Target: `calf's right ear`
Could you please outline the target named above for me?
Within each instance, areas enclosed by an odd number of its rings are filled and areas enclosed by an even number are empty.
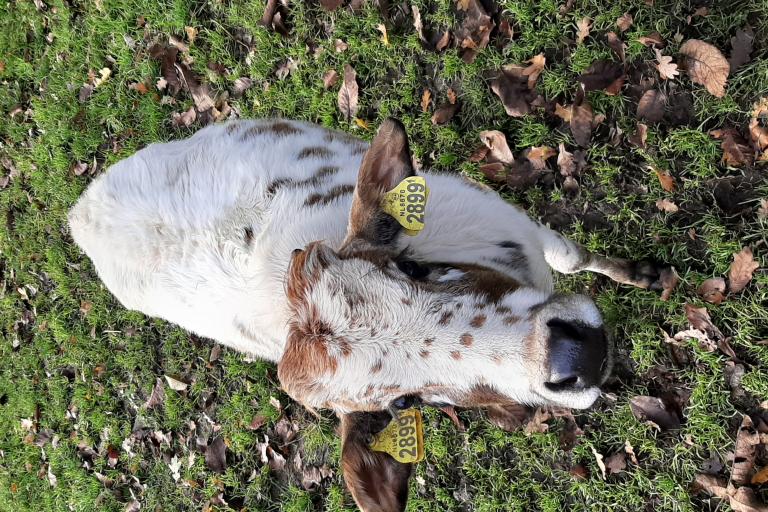
[[[343,473],[346,484],[359,508],[364,512],[402,512],[405,508],[408,495],[408,481],[412,471],[412,465],[399,462],[386,453],[371,450],[370,445],[372,435],[385,428],[391,419],[390,413],[384,411],[378,412],[357,412],[343,415],[341,419],[342,441],[342,454],[341,458]]]

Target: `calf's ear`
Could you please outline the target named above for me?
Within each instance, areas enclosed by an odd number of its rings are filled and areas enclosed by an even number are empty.
[[[374,137],[363,159],[359,172],[350,213],[347,232],[343,247],[357,246],[361,243],[376,246],[387,246],[394,242],[401,228],[397,221],[381,209],[381,202],[384,194],[394,188],[404,179],[415,174],[405,128],[399,121],[390,118],[385,120]]]
[[[386,427],[392,417],[387,411],[379,412],[357,412],[343,415],[341,419],[342,441],[342,454],[341,459],[344,479],[349,490],[359,508],[364,512],[402,512],[405,508],[408,495],[408,483],[412,470],[412,465],[399,462],[386,453],[371,450],[370,443],[373,435]]]

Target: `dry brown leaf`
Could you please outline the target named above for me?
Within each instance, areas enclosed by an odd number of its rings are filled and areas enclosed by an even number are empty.
[[[539,76],[544,69],[546,62],[544,54],[540,53],[527,61],[530,65],[521,72],[528,77],[527,84],[529,89],[533,89]]]
[[[727,487],[727,478],[706,474],[697,474],[694,481],[695,485],[704,490],[710,494],[719,498],[725,498],[728,496]]]
[[[695,39],[690,39],[681,46],[680,51],[686,58],[686,66],[688,74],[693,82],[703,85],[713,95],[719,98],[725,96],[725,88],[730,69],[730,65],[717,47],[703,41]]]
[[[751,60],[751,54],[753,49],[754,33],[750,27],[746,27],[746,30],[738,30],[735,36],[730,39],[731,49],[731,54],[729,59],[730,71],[733,74],[737,69]]]
[[[761,469],[754,474],[752,478],[750,483],[753,485],[760,485],[765,484],[768,480],[768,466]]]
[[[745,487],[740,487],[736,489],[729,485],[728,489],[730,497],[730,501],[729,503],[734,512],[768,512],[768,505],[760,501],[752,489]]]
[[[146,409],[151,409],[155,407],[164,403],[165,395],[163,381],[158,377],[152,392],[150,396],[144,404]]]
[[[488,130],[480,133],[480,138],[483,143],[488,149],[488,158],[490,163],[497,162],[508,165],[512,164],[514,161],[514,157],[509,147],[504,133],[496,130]]]
[[[580,102],[575,102],[571,109],[572,113],[570,124],[570,128],[575,141],[579,145],[584,147],[588,146],[591,138],[593,117],[593,112],[591,106],[587,101],[586,97],[582,97]]]
[[[648,128],[646,124],[641,123],[637,123],[635,131],[632,135],[628,137],[628,141],[632,144],[636,146],[641,148],[645,148],[646,146]],[[658,201],[657,204],[658,207]]]
[[[431,117],[432,124],[437,125],[445,124],[452,119],[458,110],[459,106],[460,105],[456,104],[447,103],[440,106],[433,114],[432,119]]]
[[[542,407],[538,407],[535,411],[533,416],[525,426],[524,431],[526,435],[530,435],[534,433],[546,433],[549,429],[549,425],[545,422],[552,418],[552,416],[546,408]]]
[[[328,11],[332,11],[336,9],[342,5],[343,1],[344,0],[320,0],[320,3],[323,8]]]
[[[513,117],[521,117],[531,112],[532,108],[532,103],[537,95],[528,88],[528,78],[524,73],[525,68],[515,65],[508,65],[503,67],[495,79],[491,81],[491,89],[501,100],[507,114]]]
[[[387,30],[385,25],[383,24],[378,24],[376,28],[381,34],[381,40],[385,46],[389,46],[389,42]]]
[[[731,481],[736,484],[741,485],[745,485],[750,482],[754,469],[754,465],[757,454],[757,447],[760,443],[759,433],[755,430],[751,417],[745,415],[737,433],[734,451],[734,460],[731,473]]]
[[[616,20],[616,24],[620,31],[623,32],[627,31],[633,24],[633,17],[630,13],[625,13]]]
[[[659,398],[648,396],[635,396],[630,401],[630,408],[633,414],[641,422],[649,421],[656,425],[663,430],[672,430],[680,427],[681,420],[675,412],[669,410],[664,402]]]
[[[760,205],[757,211],[757,216],[759,220],[764,220],[768,219],[768,198],[760,198]]]
[[[478,169],[488,180],[493,182],[500,183],[504,183],[507,177],[507,173],[504,165],[500,162],[494,162],[481,165]]]
[[[725,299],[726,284],[724,279],[719,277],[706,279],[697,289],[697,294],[705,301],[713,304],[718,305]]]
[[[665,80],[672,80],[675,76],[679,75],[677,64],[672,62],[673,58],[670,56],[664,56],[658,49],[654,49],[657,61],[656,67],[661,78]]]
[[[275,73],[276,77],[280,80],[283,80],[298,69],[298,61],[294,60],[294,59],[290,57],[278,67]]]
[[[195,40],[199,32],[200,31],[196,28],[191,26],[185,26],[185,32],[190,43],[194,43]]]
[[[278,0],[267,0],[263,16],[260,23],[265,27],[270,28],[284,37],[288,37],[289,33],[288,28],[285,26],[284,21],[288,15],[287,6]]]
[[[626,51],[627,45],[623,43],[616,33],[611,31],[606,34],[607,42],[609,46],[618,57],[623,64],[626,60]]]
[[[560,171],[561,175],[566,176],[571,176],[576,173],[576,165],[574,161],[574,155],[566,150],[564,144],[560,142],[559,147],[559,151],[557,160],[557,164]]]
[[[625,470],[627,466],[625,453],[621,452],[617,452],[605,459],[605,464],[608,474],[615,474],[621,472]]]
[[[624,447],[625,453],[629,456],[631,461],[636,465],[640,464],[639,463],[633,448],[629,440],[626,440],[625,443]]]
[[[738,131],[732,128],[711,130],[709,134],[714,137],[722,140],[721,147],[723,151],[722,161],[727,165],[735,167],[739,167],[752,164],[754,155],[747,143]]]
[[[653,169],[658,178],[660,184],[665,191],[670,192],[674,190],[675,186],[675,182],[673,177],[664,171],[659,170],[657,169]]]
[[[454,406],[450,405],[446,405],[439,408],[441,411],[447,415],[459,432],[465,432],[466,428],[459,418],[457,414]]]
[[[590,18],[584,17],[578,21],[576,25],[577,29],[577,33],[576,42],[578,46],[588,37],[592,25]]]
[[[339,76],[335,69],[329,69],[324,73],[323,78],[323,85],[325,90],[329,89],[335,85],[338,81]]]
[[[547,146],[531,147],[526,153],[525,156],[530,162],[534,171],[540,171],[547,168],[546,161],[549,158],[557,155],[557,151],[550,147]]]
[[[451,38],[451,32],[448,30],[446,30],[439,39],[435,46],[436,51],[440,52],[446,48],[447,48],[450,42]]]
[[[724,339],[724,335],[722,333],[712,322],[708,310],[704,307],[698,308],[688,303],[685,306],[685,310],[686,316],[691,326],[705,334],[709,338],[716,341]]]
[[[334,47],[336,52],[338,53],[342,53],[347,50],[349,46],[346,42],[342,40],[337,38],[334,43]]]
[[[455,92],[453,88],[449,87],[446,92],[446,96],[450,104],[456,104],[458,99],[457,93]]]
[[[172,120],[175,126],[180,127],[188,127],[195,121],[197,117],[197,113],[194,107],[190,107],[186,112],[180,113],[176,112],[172,113]]]
[[[584,84],[585,91],[592,91],[605,89],[615,84],[620,79],[623,84],[624,69],[621,64],[604,60],[597,60],[592,63],[587,70],[577,77],[578,81]]]
[[[421,104],[420,102],[422,112],[426,113],[429,109],[429,106],[431,102],[431,99],[432,95],[429,89],[424,89],[421,99]]]
[[[170,388],[176,391],[184,391],[188,388],[188,384],[182,381],[168,375],[165,375],[165,378]]]
[[[222,473],[227,469],[226,456],[226,445],[222,437],[216,437],[212,443],[206,447],[205,454],[205,461],[208,469],[216,473]]]
[[[733,254],[733,261],[730,267],[728,276],[729,282],[729,293],[737,293],[743,290],[752,278],[754,271],[758,269],[760,265],[754,258],[750,247],[745,247],[739,252]]]
[[[495,27],[495,23],[483,6],[479,0],[460,0],[461,2],[459,9],[463,11],[461,24],[456,31],[456,39],[460,48],[460,54],[465,63],[472,63],[481,49],[485,48],[488,44],[491,33]]]
[[[645,92],[639,101],[636,114],[638,118],[651,123],[656,123],[662,120],[664,115],[666,102],[666,95],[660,91],[652,89]]]
[[[647,47],[654,46],[660,48],[665,48],[666,44],[663,38],[659,32],[652,32],[646,36],[642,36],[637,39],[640,43]]]
[[[253,81],[247,77],[240,77],[235,80],[233,85],[233,89],[232,96],[236,98],[242,97],[246,90],[250,89],[253,85]]]
[[[600,470],[603,480],[607,479],[606,478],[606,468],[603,455],[598,452],[594,447],[590,447],[591,450],[595,458],[597,464]]]
[[[680,210],[677,205],[673,202],[667,199],[660,199],[656,201],[656,206],[660,211],[664,211],[668,213],[675,213]]]
[[[660,300],[665,301],[669,300],[673,291],[679,283],[679,277],[676,271],[673,267],[669,267],[662,270],[660,274],[660,280],[662,287],[662,292],[660,296]]]
[[[354,69],[351,65],[347,64],[344,67],[344,76],[343,83],[338,94],[338,105],[343,117],[347,122],[351,122],[356,116],[358,109],[358,85],[356,81],[356,73]]]
[[[531,410],[526,406],[519,404],[511,404],[507,406],[496,405],[486,408],[487,417],[490,422],[500,428],[506,431],[511,432],[518,430],[531,418]]]
[[[561,118],[565,122],[569,124],[572,118],[572,110],[571,106],[564,107],[558,103],[556,103],[555,108],[555,115]]]

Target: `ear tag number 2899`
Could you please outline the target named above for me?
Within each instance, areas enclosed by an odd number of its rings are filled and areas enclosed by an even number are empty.
[[[400,182],[396,187],[384,194],[381,204],[382,209],[397,220],[404,229],[405,233],[412,236],[417,235],[424,227],[424,220],[429,192],[424,176],[411,176]]]
[[[416,463],[424,459],[423,423],[420,411],[416,409],[409,409],[400,412],[399,416],[391,421],[383,430],[376,434],[370,446],[372,450],[387,453],[399,462],[406,463]]]

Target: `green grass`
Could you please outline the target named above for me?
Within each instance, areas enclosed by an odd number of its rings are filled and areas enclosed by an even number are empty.
[[[712,452],[726,459],[743,406],[732,403],[723,372],[725,357],[688,346],[689,366],[676,367],[659,331],[685,328],[684,302],[698,303],[694,289],[705,278],[727,273],[732,253],[749,244],[765,268],[768,225],[755,216],[760,197],[768,197],[766,169],[754,171],[742,216],[720,210],[712,194],[716,180],[746,172],[722,166],[720,145],[707,134],[712,129],[746,124],[752,103],[768,90],[767,1],[745,0],[710,6],[710,16],[684,22],[696,7],[682,2],[576,2],[571,12],[562,14],[556,1],[501,1],[501,14],[514,24],[515,40],[501,49],[492,44],[468,65],[453,47],[440,54],[423,50],[408,17],[392,24],[370,2],[357,14],[345,8],[329,14],[311,3],[291,2],[288,39],[259,25],[265,2],[196,0],[67,2],[52,0],[40,11],[33,2],[6,1],[0,8],[0,154],[19,171],[0,195],[0,332],[0,511],[123,510],[135,497],[145,510],[225,510],[221,496],[236,510],[294,511],[354,509],[338,472],[339,442],[329,413],[316,420],[280,392],[274,366],[248,360],[226,348],[217,362],[207,365],[211,345],[165,322],[124,310],[98,280],[91,264],[72,243],[65,226],[66,213],[92,178],[73,175],[72,166],[79,161],[105,168],[152,142],[187,136],[199,127],[174,128],[170,114],[190,108],[192,99],[180,94],[176,105],[165,105],[153,91],[160,67],[148,57],[147,47],[191,26],[200,30],[191,48],[192,68],[217,91],[228,91],[239,76],[251,77],[255,85],[241,98],[228,101],[244,117],[281,116],[314,121],[368,138],[387,115],[402,118],[411,137],[413,150],[424,166],[479,177],[478,165],[466,162],[484,129],[502,129],[515,150],[564,142],[573,150],[572,137],[556,118],[539,111],[520,119],[509,118],[488,86],[486,72],[508,63],[521,63],[543,51],[548,61],[537,88],[549,101],[572,102],[576,76],[598,58],[614,58],[602,38],[624,11],[633,12],[636,24],[624,35],[629,62],[653,61],[653,52],[634,39],[657,30],[670,42],[664,54],[676,56],[675,32],[712,42],[727,54],[729,37],[749,22],[757,35],[753,60],[730,77],[727,97],[718,100],[682,75],[675,84],[691,94],[696,120],[686,127],[650,126],[647,150],[609,144],[608,132],[594,135],[578,197],[569,196],[556,185],[543,185],[521,192],[500,189],[502,195],[548,221],[561,214],[557,227],[591,250],[631,258],[653,258],[675,264],[683,281],[667,303],[655,293],[623,287],[593,275],[561,277],[559,288],[594,295],[612,330],[621,358],[622,373],[608,387],[613,396],[578,416],[586,431],[573,451],[563,451],[557,438],[564,425],[555,421],[546,434],[506,433],[488,424],[479,413],[463,412],[469,431],[458,433],[440,413],[427,411],[427,457],[412,480],[409,511],[478,510],[727,510],[689,492],[692,479]],[[760,271],[747,289],[709,312],[748,366],[742,385],[755,402],[768,399],[768,347],[754,342],[768,337],[768,274]],[[306,492],[294,476],[276,473],[261,463],[258,445],[281,416],[270,399],[276,397],[300,426],[299,438],[305,463],[330,465],[335,474],[323,488]],[[662,434],[634,419],[628,405],[631,396],[655,392],[661,385],[690,391],[682,430]],[[342,122],[336,104],[337,86],[325,91],[321,75],[350,63],[355,67],[360,87],[360,118],[371,124],[368,130]],[[222,475],[209,472],[194,443],[209,425],[210,417],[228,444],[228,469]],[[595,110],[630,134],[635,125],[633,100],[594,92],[588,96]],[[424,88],[430,88],[436,105],[444,103],[448,86],[458,93],[462,108],[445,126],[434,126],[418,105]],[[621,450],[629,440],[641,463],[602,480],[590,448],[607,455]],[[456,26],[457,16],[450,0],[419,1],[425,25],[437,29]],[[185,394],[167,388],[164,406],[148,410],[144,404],[159,376],[179,375],[192,384]],[[77,100],[79,88],[104,66],[113,74],[85,103]],[[130,453],[123,446],[136,429],[170,435],[170,445],[136,440]],[[670,171],[679,185],[674,193],[663,192],[648,163]],[[592,34],[578,48],[570,44],[578,19],[592,18]],[[21,420],[29,419],[57,440],[38,447]],[[280,81],[273,73],[289,57],[300,62],[295,73]],[[682,209],[672,216],[658,211],[654,202],[663,197],[673,199]],[[167,465],[174,454],[184,454],[180,482],[175,482]],[[267,417],[267,424],[255,432],[247,427],[255,415]],[[384,47],[375,26],[387,23],[390,45]],[[106,455],[109,445],[120,451],[117,465],[110,468]],[[568,473],[577,464],[588,468],[584,481]],[[146,81],[152,92],[142,95],[127,86]],[[209,62],[227,67],[223,77],[207,69]],[[334,51],[337,37],[350,45],[344,53]],[[243,50],[241,33],[252,37],[251,51]],[[100,483],[97,472],[115,481],[110,488]],[[53,488],[46,476],[49,466],[59,483]],[[584,212],[605,220],[595,226]],[[84,456],[83,448],[94,448],[96,456]]]

